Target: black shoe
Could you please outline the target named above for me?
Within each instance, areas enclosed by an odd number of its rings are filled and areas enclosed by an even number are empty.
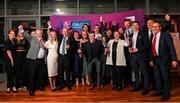
[[[141,92],[142,95],[146,95],[150,92],[146,89],[145,89]]]
[[[35,96],[35,94],[33,90],[30,90],[29,93],[30,96]]]
[[[45,91],[45,88],[44,87],[40,87],[39,90],[41,91]]]
[[[56,89],[60,90],[63,90],[65,86],[60,86]]]
[[[140,91],[140,88],[134,88],[131,90],[132,92],[136,91]]]
[[[114,86],[113,85],[112,90],[115,90],[116,88],[116,86]]]
[[[170,98],[170,96],[168,95],[162,95],[161,98],[161,100],[169,100]]]
[[[155,92],[151,95],[154,96],[160,96],[162,94],[159,92]]]
[[[122,87],[117,87],[116,89],[117,91],[121,91],[122,89]]]
[[[72,90],[72,87],[71,86],[67,86],[68,90]]]

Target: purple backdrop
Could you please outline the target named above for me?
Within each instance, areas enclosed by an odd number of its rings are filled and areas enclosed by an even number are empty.
[[[129,18],[134,19],[140,22],[141,27],[144,26],[144,11],[142,10],[134,10],[125,12],[120,12],[105,14],[94,14],[79,16],[68,16],[52,15],[50,18],[50,20],[54,29],[58,32],[61,25],[69,26],[71,25],[71,21],[82,21],[84,20],[89,21],[91,22],[91,26],[92,28],[95,24],[99,24],[99,20],[101,19],[98,19],[102,16],[104,21],[107,22],[115,20],[115,21],[119,23],[120,27],[124,27],[123,24],[123,22],[126,17],[131,17]]]

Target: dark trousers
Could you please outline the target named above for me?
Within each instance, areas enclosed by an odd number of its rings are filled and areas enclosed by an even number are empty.
[[[124,74],[124,81],[125,85],[127,85],[132,83],[132,72],[130,64],[132,63],[130,63],[131,61],[130,55],[129,52],[128,47],[126,47],[124,48],[126,60],[127,66],[125,67]]]
[[[16,62],[15,68],[16,82],[16,88],[19,88],[21,86],[20,82],[21,84],[21,80],[22,82],[22,86],[27,86],[27,80],[28,82],[27,78],[27,74],[28,72],[26,66],[27,66],[26,63],[26,52],[16,52],[16,60],[15,58]]]
[[[155,82],[154,71],[154,67],[152,67],[149,65],[150,61],[147,62],[147,66],[149,77],[149,82],[152,86],[152,89],[155,89]]]
[[[5,59],[4,64],[7,74],[7,88],[11,88],[15,86],[15,77],[14,68],[11,64],[10,60],[6,60]]]
[[[89,80],[92,85],[95,85],[95,82],[97,79],[97,85],[100,86],[101,84],[101,62],[96,58],[92,59],[88,64],[88,69],[89,71],[88,72]],[[96,71],[96,75],[94,77],[95,77],[96,77],[96,80],[95,79],[95,78],[93,78],[93,77],[93,73],[94,75]]]
[[[58,74],[59,79],[58,83],[59,81],[59,87],[60,87],[64,86],[64,82],[66,79],[66,83],[65,81],[67,87],[70,87],[71,86],[70,81],[70,65],[69,67],[70,63],[69,65],[70,61],[70,59],[69,61],[67,55],[61,55],[60,53],[59,58],[58,63],[59,61],[58,66],[58,70],[59,76]],[[65,75],[65,79],[64,77],[64,73],[66,73]]]
[[[117,88],[122,88],[122,84],[123,72],[125,68],[126,67],[120,66],[108,66],[110,67],[112,72],[111,71],[112,75],[111,73],[112,78],[111,76],[113,82],[113,86]]]
[[[45,64],[44,59],[28,59],[29,63],[29,68],[30,66],[29,70],[30,68],[29,73],[29,82],[28,80],[29,84],[28,82],[29,90],[33,90],[34,91],[35,90],[35,86],[38,85],[38,86],[43,88],[44,86],[44,85],[45,69],[44,71],[45,67]],[[36,83],[37,81],[37,85]]]
[[[101,66],[102,68],[102,72],[101,76],[102,78],[101,79],[102,85],[105,85],[110,83],[111,79],[111,73],[110,75],[111,71],[110,73],[111,68],[109,68],[106,64],[106,55],[102,55],[102,62]]]
[[[157,57],[154,62],[154,74],[155,78],[156,92],[160,92],[162,87],[163,94],[166,95],[170,95],[170,63],[164,64],[166,63],[160,63],[160,61],[158,57]],[[163,87],[162,85],[163,83]]]
[[[83,69],[83,58],[80,58],[78,53],[75,54],[74,63],[74,73],[72,74],[74,74],[73,78],[76,79],[74,78],[78,78],[78,81],[81,82]]]
[[[138,54],[132,54],[131,57],[131,67],[134,72],[135,76],[135,83],[134,88],[140,88],[141,81],[141,77],[139,72],[141,72],[142,76],[143,76],[144,84],[144,89],[148,89],[148,83],[149,81],[147,67],[146,62],[147,64],[146,60],[139,60],[139,58]]]

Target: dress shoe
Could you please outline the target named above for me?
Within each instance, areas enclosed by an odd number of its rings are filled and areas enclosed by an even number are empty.
[[[121,91],[122,89],[122,87],[117,87],[116,89],[117,91]]]
[[[72,87],[71,86],[67,86],[68,90],[72,90]]]
[[[170,98],[170,96],[168,95],[162,95],[161,98],[161,100],[169,100]]]
[[[159,92],[155,92],[151,95],[154,96],[160,96],[162,94]]]
[[[149,93],[148,89],[144,89],[141,93],[143,95],[147,95]]]
[[[114,86],[113,85],[112,90],[115,90],[116,88],[116,86]]]
[[[41,87],[38,89],[41,91],[45,91],[45,88]]]
[[[6,93],[10,93],[11,92],[11,88],[7,88],[6,91]]]
[[[29,93],[30,96],[35,96],[35,94],[33,90],[30,90]]]
[[[65,89],[64,88],[64,86],[60,86],[56,89],[61,90]]]
[[[140,91],[140,88],[134,88],[131,90],[132,92],[136,91]]]

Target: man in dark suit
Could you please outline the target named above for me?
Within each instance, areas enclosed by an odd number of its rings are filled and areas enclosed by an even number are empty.
[[[59,54],[58,61],[59,77],[59,89],[62,90],[65,86],[66,85],[69,90],[73,90],[72,89],[70,82],[70,67],[71,59],[72,51],[74,46],[72,38],[70,38],[68,34],[68,30],[67,28],[63,28],[62,31],[62,35],[59,35],[58,51],[58,56]],[[66,74],[66,81],[64,85],[64,82],[64,71]]]
[[[95,86],[96,88],[96,83],[94,79],[93,78],[93,74],[91,74],[96,72],[97,75],[94,76],[97,77],[97,89],[101,89],[101,85],[100,87],[101,83],[101,57],[103,54],[103,46],[101,41],[95,39],[95,35],[94,33],[90,33],[89,35],[89,39],[91,39],[82,46],[83,47],[82,49],[84,50],[82,50],[85,55],[87,59],[88,65],[88,73],[91,85],[91,88],[89,89],[94,89]],[[80,49],[79,52],[81,52]]]
[[[146,66],[147,60],[147,52],[149,44],[148,43],[148,39],[147,35],[146,35],[141,31],[139,29],[139,23],[138,21],[134,21],[132,25],[134,32],[130,38],[130,44],[131,46],[129,47],[129,51],[131,55],[130,54],[131,58],[131,67],[133,72],[134,70],[135,78],[135,84],[133,89],[132,90],[132,91],[136,91],[140,90],[141,78],[140,73],[140,71],[143,77],[144,87],[142,93],[142,95],[147,95],[148,93],[148,74]]]
[[[161,98],[162,100],[166,100],[170,98],[170,71],[171,63],[173,67],[176,67],[177,65],[177,57],[176,52],[174,47],[172,38],[170,34],[166,32],[161,32],[161,26],[158,22],[154,23],[153,24],[152,30],[154,35],[152,41],[152,45],[151,60],[150,65],[153,66],[154,66],[154,74],[155,76],[156,92],[152,95],[157,96],[161,95],[161,87],[162,89],[162,94]],[[163,82],[163,87],[162,85]]]
[[[126,68],[124,72],[125,80],[124,79],[125,84],[124,82],[125,86],[126,86],[132,83],[132,80],[134,83],[134,77],[131,75],[133,74],[130,67],[130,56],[129,52],[128,47],[125,47],[125,52],[126,62],[127,64]],[[130,37],[133,33],[133,28],[131,27],[132,25],[130,19],[125,19],[124,22],[124,28],[125,26],[124,35],[124,41],[127,37],[128,41]]]
[[[152,26],[154,22],[152,19],[148,19],[150,20],[147,20],[147,28],[144,29],[145,34],[148,35],[148,40],[149,44],[148,55],[147,67],[149,75],[150,82],[152,85],[151,89],[153,89],[154,91],[155,87],[155,83],[154,74],[154,70],[151,68],[154,68],[149,65],[150,59],[151,46],[152,42],[153,34],[152,30]]]

